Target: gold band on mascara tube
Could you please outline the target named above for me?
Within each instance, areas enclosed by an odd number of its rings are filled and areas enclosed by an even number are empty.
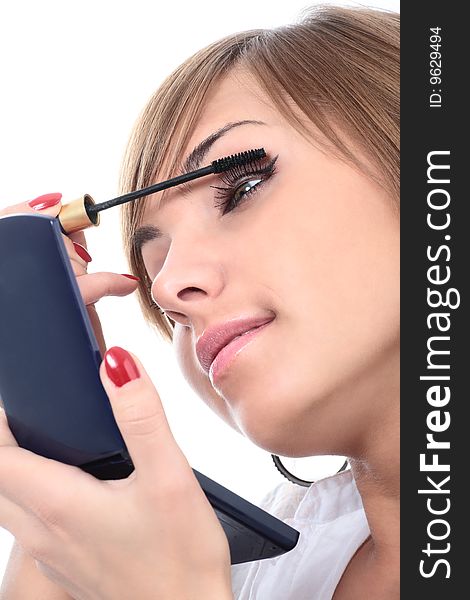
[[[61,226],[65,233],[71,233],[85,229],[91,226],[98,226],[100,222],[100,213],[98,212],[93,215],[93,221],[91,219],[86,211],[86,206],[95,205],[95,202],[91,196],[85,193],[83,196],[67,204],[63,205],[58,217]]]

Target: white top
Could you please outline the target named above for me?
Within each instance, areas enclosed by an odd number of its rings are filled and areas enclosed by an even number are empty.
[[[286,481],[274,488],[261,502],[260,507],[300,531],[299,541],[294,549],[278,557],[232,566],[232,587],[235,600],[331,600],[337,585],[351,558],[370,533],[361,498],[350,469],[319,481],[307,488]]]

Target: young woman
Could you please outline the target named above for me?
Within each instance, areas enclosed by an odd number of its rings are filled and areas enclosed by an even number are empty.
[[[127,481],[99,482],[77,469],[45,461],[16,447],[4,420],[0,440],[0,524],[11,531],[19,542],[7,573],[5,598],[27,598],[42,585],[47,598],[88,598],[237,598],[241,600],[399,598],[399,110],[398,15],[375,10],[330,8],[315,9],[296,25],[234,34],[200,51],[169,76],[147,105],[134,130],[123,167],[122,192],[137,189],[227,155],[263,146],[267,158],[219,176],[214,175],[122,207],[123,240],[132,271],[140,282],[112,274],[90,275],[73,242],[85,243],[83,233],[65,237],[79,284],[99,338],[103,339],[92,304],[106,293],[129,293],[137,287],[144,316],[174,345],[183,374],[196,392],[225,421],[270,453],[294,457],[334,454],[348,456],[351,469],[306,488],[280,486],[263,505],[301,531],[298,547],[283,557],[231,567],[225,536],[169,432],[156,391],[137,357],[119,348],[109,349],[99,372],[137,470]],[[215,355],[210,342],[228,333],[248,334],[236,353]],[[34,501],[24,478],[35,468],[51,500]],[[55,216],[60,211],[60,197],[51,205],[40,198],[35,207],[20,205],[25,212],[41,206]],[[158,491],[147,483],[168,470],[177,475],[163,479]],[[61,491],[52,482],[62,476]]]

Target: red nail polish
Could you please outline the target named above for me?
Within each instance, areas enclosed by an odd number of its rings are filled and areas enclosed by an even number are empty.
[[[42,195],[28,202],[28,205],[32,208],[36,210],[42,210],[48,208],[55,205],[59,203],[62,197],[62,193],[51,193]]]
[[[140,374],[136,365],[131,355],[124,349],[118,346],[114,346],[106,351],[104,358],[106,371],[108,376],[117,387],[121,387],[127,383],[140,377]]]
[[[88,263],[92,261],[91,257],[85,248],[81,245],[75,242],[73,242],[73,243],[75,250],[80,257]]]
[[[140,281],[140,278],[130,274],[120,274],[130,279]]]

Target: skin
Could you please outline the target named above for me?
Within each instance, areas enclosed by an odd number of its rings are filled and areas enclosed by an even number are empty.
[[[353,558],[336,591],[335,598],[346,596],[366,582],[377,598],[398,597],[399,461],[399,219],[386,192],[364,174],[305,139],[282,117],[249,75],[235,70],[214,89],[188,145],[184,156],[205,137],[228,123],[246,119],[263,121],[266,125],[249,124],[234,128],[214,143],[202,163],[251,148],[265,147],[269,159],[277,155],[276,172],[237,208],[224,216],[215,205],[213,185],[223,185],[216,175],[193,182],[191,194],[174,187],[161,203],[148,204],[143,223],[157,226],[164,235],[144,245],[142,252],[156,302],[175,322],[174,348],[184,376],[199,396],[224,420],[267,451],[286,456],[337,454],[349,457],[371,529],[371,537]],[[216,381],[212,381],[199,364],[195,351],[196,341],[206,328],[241,316],[276,316],[240,353]]]

